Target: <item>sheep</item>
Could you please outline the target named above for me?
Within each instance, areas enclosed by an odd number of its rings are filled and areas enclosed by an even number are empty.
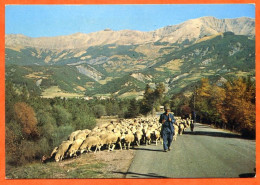
[[[143,134],[144,133],[140,130],[137,130],[135,134],[135,137],[136,143],[139,147],[140,146],[140,142],[142,138]]]
[[[58,150],[58,147],[55,147],[51,153],[50,156],[43,155],[41,159],[42,164],[43,163],[46,163],[51,161],[55,158],[54,157]]]
[[[55,155],[53,154],[56,154],[58,150],[58,147],[55,147],[52,152],[50,156],[51,157]]]
[[[179,126],[178,126],[175,124],[173,124],[174,128],[174,133],[173,140],[176,141],[177,140],[177,136],[179,132]]]
[[[121,134],[119,133],[108,132],[107,134],[103,136],[103,139],[101,139],[103,145],[104,144],[108,145],[108,151],[111,151],[109,150],[113,151],[115,147],[115,144],[119,141],[119,137],[121,137]],[[112,148],[110,148],[111,146],[112,144]]]
[[[135,126],[134,126],[130,129],[133,134],[135,134],[136,130],[137,131]]]
[[[151,140],[152,130],[151,129],[147,129],[147,131],[145,133],[145,141],[146,145],[149,144],[150,145],[151,144]]]
[[[85,140],[87,135],[86,132],[82,131],[80,132],[75,136],[74,140],[81,139]]]
[[[114,133],[117,135],[118,139],[118,141],[117,141],[119,145],[121,151],[122,149],[122,135],[120,131]]]
[[[82,144],[84,141],[82,138],[80,138],[74,141],[73,142],[69,150],[68,151],[69,157],[75,156],[79,148]]]
[[[115,127],[113,124],[109,124],[106,128],[108,131],[112,131]]]
[[[181,123],[179,125],[179,134],[182,135],[184,130],[184,125],[185,124]]]
[[[158,130],[154,130],[153,133],[153,137],[156,143],[156,146],[159,139],[160,141],[161,136],[160,132]]]
[[[90,132],[91,134],[91,130],[87,129],[82,130],[88,135]]]
[[[91,148],[95,146],[96,147],[95,152],[96,152],[98,148],[99,152],[102,144],[100,138],[97,136],[90,136],[88,137],[84,140],[82,144],[79,148],[81,154],[86,151],[89,152],[91,152]]]
[[[73,132],[68,136],[68,140],[73,141],[75,140],[75,136],[80,132],[83,132],[80,130],[78,130]]]
[[[65,141],[63,141],[58,148],[55,156],[55,161],[57,162],[61,161],[64,157],[69,148],[72,144],[73,142],[69,140]]]
[[[123,134],[122,138],[125,138],[123,140],[124,148],[127,149],[127,148],[130,149],[131,142],[132,143],[133,143],[135,139],[135,137],[133,133],[129,132],[130,133],[125,134],[127,135]],[[133,146],[134,148],[134,145]]]

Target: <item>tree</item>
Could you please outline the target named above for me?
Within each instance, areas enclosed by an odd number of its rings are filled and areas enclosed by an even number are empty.
[[[68,112],[63,106],[59,105],[54,105],[53,109],[54,113],[54,116],[56,120],[56,124],[59,126],[64,125],[69,125],[72,121],[72,117],[71,113]]]
[[[217,126],[223,127],[223,119],[222,115],[224,115],[223,103],[226,97],[225,90],[225,89],[216,85],[212,85],[210,92],[210,96],[211,95],[209,99],[210,106],[209,115],[212,122]]]
[[[211,87],[207,78],[202,78],[200,84],[199,88],[195,90],[197,91],[193,93],[195,93],[196,99],[195,104],[196,110],[195,110],[197,115],[199,116],[200,120],[200,121],[208,123],[210,122],[209,117],[209,112],[211,109],[209,102],[210,100],[210,91]]]
[[[138,102],[137,103],[136,99],[132,99],[130,102],[130,104],[127,112],[125,117],[128,118],[133,118],[137,117],[139,113],[139,109]]]
[[[191,110],[190,106],[186,104],[187,105],[182,105],[180,109],[181,109],[181,117],[186,118],[188,118],[191,112]]]
[[[75,130],[91,129],[93,129],[96,123],[96,119],[95,119],[94,115],[89,114],[87,113],[83,114],[79,114],[79,113],[75,115],[76,120],[75,118],[74,122]]]
[[[106,110],[105,106],[101,104],[98,104],[94,106],[93,109],[94,114],[97,118],[101,118],[99,117],[106,115]]]
[[[231,129],[239,131],[249,132],[253,134],[255,130],[255,107],[254,100],[252,101],[254,94],[254,87],[248,87],[248,84],[245,79],[241,78],[239,78],[234,80],[230,81],[225,84],[226,97],[224,101],[223,108],[225,110],[223,116],[222,116],[225,123],[227,123]]]
[[[140,112],[145,115],[152,111],[154,102],[153,92],[154,92],[149,85],[150,84],[147,84],[145,90],[143,98],[141,102],[140,109],[141,107]]]
[[[28,138],[29,139],[33,139],[38,138],[39,134],[37,127],[37,120],[33,108],[27,104],[23,102],[19,102],[15,104],[14,107],[15,118],[18,123],[21,124],[24,137]]]
[[[153,95],[154,93],[154,98],[159,101],[161,100],[165,91],[165,87],[164,83],[160,83],[156,85],[156,90],[155,88]]]

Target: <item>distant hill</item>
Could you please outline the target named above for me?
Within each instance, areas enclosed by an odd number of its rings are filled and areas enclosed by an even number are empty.
[[[122,97],[141,95],[147,82],[152,85],[159,82],[164,82],[169,93],[176,93],[190,90],[194,84],[198,82],[201,77],[206,77],[210,78],[214,81],[222,81],[233,76],[255,75],[255,20],[253,19],[244,17],[235,19],[217,19],[213,17],[204,17],[196,19],[187,21],[178,25],[169,26],[150,32],[144,32],[128,30],[114,31],[108,29],[98,32],[88,34],[78,33],[66,36],[43,38],[32,38],[22,35],[6,35],[6,79],[11,80],[18,84],[25,83],[32,88],[38,89],[39,94],[53,86],[58,86],[62,91],[83,94],[90,96],[106,94],[113,94]]]

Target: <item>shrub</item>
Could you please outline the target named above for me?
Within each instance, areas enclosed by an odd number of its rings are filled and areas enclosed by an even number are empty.
[[[99,105],[95,105],[93,108],[94,115],[98,118],[100,118],[102,116],[106,115],[106,109],[104,105],[98,104]]]
[[[54,115],[56,119],[57,126],[66,125],[70,124],[72,120],[72,116],[71,113],[70,113],[63,107],[59,105],[55,105],[53,109],[54,113]]]
[[[23,102],[19,102],[14,105],[14,115],[17,122],[22,125],[22,130],[23,136],[29,139],[34,139],[38,137],[39,135],[39,133],[37,127],[37,121],[34,110],[33,111],[32,107],[27,104]]]
[[[90,129],[94,128],[94,127],[96,124],[96,120],[94,116],[86,113],[87,114],[78,114],[75,116],[76,118],[74,122],[74,124],[75,130]]]

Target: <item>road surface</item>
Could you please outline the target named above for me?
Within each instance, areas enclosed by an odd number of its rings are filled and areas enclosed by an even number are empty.
[[[207,125],[196,123],[194,132],[187,131],[181,136],[178,135],[177,140],[172,142],[172,150],[168,152],[163,152],[161,143],[157,145],[153,144],[147,146],[143,145],[139,147],[135,146],[136,154],[132,163],[126,175],[126,178],[227,178],[250,177],[254,176],[255,171],[255,140],[251,140],[243,139],[238,135],[227,132],[221,129],[214,129]]]

